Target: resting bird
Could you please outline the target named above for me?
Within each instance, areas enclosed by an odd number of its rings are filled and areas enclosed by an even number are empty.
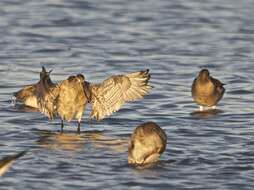
[[[90,118],[94,118],[100,120],[110,115],[114,112],[118,111],[125,102],[132,101],[142,98],[146,95],[151,87],[148,83],[149,79],[150,79],[149,70],[145,71],[136,72],[123,75],[115,75],[111,76],[99,84],[92,84],[86,81],[83,75],[79,74],[76,76],[70,76],[68,79],[61,81],[57,84],[49,84],[43,80],[40,84],[36,91],[36,95],[37,105],[40,111],[46,115],[50,119],[54,118],[54,116],[59,115],[62,121],[61,124],[63,130],[63,120],[71,121],[73,119],[78,119],[78,133],[80,130],[80,123],[86,103],[91,103],[91,109]]]
[[[156,123],[152,122],[148,122],[142,124],[136,128],[130,138],[128,152],[128,162],[129,164],[138,165],[142,165],[154,162],[156,162],[160,156],[164,151],[166,147],[167,141],[167,137],[165,133]]]
[[[200,107],[200,111],[203,111],[205,106],[208,107],[212,107],[214,110],[216,107],[216,105],[220,100],[222,98],[226,88],[222,87],[226,84],[221,83],[219,80],[214,78],[209,75],[209,71],[206,69],[202,69],[199,73],[198,77],[194,79],[192,86],[192,96],[194,100]]]

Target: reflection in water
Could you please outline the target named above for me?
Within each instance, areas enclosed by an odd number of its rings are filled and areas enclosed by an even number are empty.
[[[14,161],[22,156],[27,152],[25,151],[23,151],[19,153],[13,155],[7,156],[1,160],[0,161],[0,176],[3,176],[8,170]]]
[[[97,149],[98,148],[105,148],[114,152],[119,152],[117,153],[123,152],[127,152],[128,144],[128,139],[127,137],[121,138],[119,138],[108,136],[103,135],[101,132],[91,132],[87,134],[86,137],[93,146],[93,147]]]
[[[178,160],[170,159],[161,159],[156,162],[149,163],[144,165],[132,165],[128,164],[128,166],[132,167],[136,171],[148,169],[150,170],[147,171],[153,171],[151,170],[150,169],[159,169],[159,172],[160,170],[161,172],[160,168],[161,170],[162,167],[163,169],[168,168],[172,165],[178,162]]]
[[[199,111],[200,110],[192,112],[191,115],[202,119],[205,119],[213,117],[221,113],[223,113],[223,111],[219,109],[207,109],[209,110]]]
[[[84,144],[85,144],[85,137],[84,139],[80,133],[80,135],[72,133],[56,133],[48,131],[40,131],[39,134],[40,136],[38,141],[37,142],[40,146],[46,148],[51,149],[70,150],[77,151],[82,149]]]
[[[154,162],[150,163],[142,165],[129,165],[132,167],[139,170],[150,169],[157,166],[158,164],[158,162]]]
[[[90,144],[93,148],[98,149],[105,149],[110,150],[114,152],[127,152],[128,143],[128,139],[126,138],[119,138],[107,136],[98,131],[94,131],[84,132],[79,134],[75,133],[67,133],[44,131],[39,131],[40,138],[37,142],[40,146],[44,148],[61,150],[74,151],[79,151],[83,149],[85,144]]]
[[[35,108],[28,106],[17,104],[16,103],[14,109],[19,112],[38,112],[40,111],[36,108]]]

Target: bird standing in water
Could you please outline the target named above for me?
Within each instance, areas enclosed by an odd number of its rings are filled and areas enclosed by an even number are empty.
[[[45,87],[44,86],[48,88],[53,87],[55,87],[55,84],[51,81],[50,77],[50,73],[53,71],[51,69],[48,73],[45,68],[46,67],[42,67],[42,71],[40,73],[40,80],[35,84],[28,85],[24,87],[20,90],[14,93],[13,100],[18,102],[22,102],[25,105],[31,107],[36,108],[40,107],[38,105],[37,98],[38,94],[40,94],[42,90],[41,88]]]
[[[225,88],[223,86],[226,84],[221,83],[219,80],[214,78],[210,76],[209,71],[206,69],[202,69],[199,73],[197,77],[197,78],[194,79],[192,86],[192,96],[194,100],[200,107],[200,111],[204,111],[204,107],[211,107],[214,109],[215,109],[217,104],[223,96],[224,92],[225,92]]]
[[[55,108],[58,115],[61,117],[61,127],[62,131],[64,126],[63,121],[65,120],[70,121],[74,118],[77,119],[78,123],[78,132],[80,132],[80,124],[81,120],[84,110],[85,105],[88,101],[88,99],[85,94],[83,85],[84,81],[84,75],[80,74],[76,76],[71,76],[66,80],[62,81],[58,86],[59,91],[57,96],[55,100]],[[55,110],[52,110],[53,113]]]
[[[100,120],[110,115],[114,112],[118,111],[125,102],[132,101],[142,98],[147,94],[151,87],[148,83],[150,78],[149,70],[144,70],[146,71],[135,72],[122,75],[115,75],[111,76],[99,84],[92,84],[86,81],[84,76],[81,73],[76,76],[71,76],[67,79],[59,82],[58,84],[52,85],[47,85],[49,84],[41,81],[41,85],[36,92],[36,99],[38,103],[37,108],[50,119],[54,118],[54,116],[59,115],[62,120],[61,125],[63,130],[63,120],[71,121],[73,119],[78,119],[78,132],[80,132],[80,124],[86,103],[91,103],[91,109],[90,118],[95,118],[96,120]]]

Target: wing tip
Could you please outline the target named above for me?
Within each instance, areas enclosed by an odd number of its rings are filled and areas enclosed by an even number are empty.
[[[147,69],[142,71],[141,70],[141,75],[144,79],[145,77],[145,84],[148,84],[149,79],[150,81],[151,75],[149,72],[151,70]]]
[[[144,70],[142,70],[141,73],[145,75],[148,75],[150,70],[148,69]]]
[[[46,74],[46,69],[42,64],[42,72],[45,72]]]
[[[47,74],[50,75],[48,74],[52,74],[50,73],[54,70],[52,69],[48,71],[47,71],[45,66],[43,65],[41,66],[42,68],[41,74],[45,74],[43,75]]]

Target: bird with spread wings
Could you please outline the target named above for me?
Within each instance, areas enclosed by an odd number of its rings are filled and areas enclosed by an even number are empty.
[[[96,120],[100,120],[110,115],[114,112],[118,111],[125,102],[132,101],[143,98],[152,87],[148,84],[150,77],[149,70],[142,71],[119,75],[112,75],[102,82],[97,84],[93,84],[86,81],[84,76],[80,74],[68,77],[67,79],[55,84],[50,80],[50,72],[47,72],[43,66],[42,69],[39,82],[33,85],[26,86],[22,89],[14,94],[15,99],[25,104],[28,102],[27,99],[35,100],[34,104],[27,104],[37,108],[50,119],[53,119],[56,115],[60,116],[62,129],[63,131],[63,120],[70,121],[73,119],[77,119],[78,123],[78,132],[80,132],[80,124],[86,103],[91,103],[91,108],[90,119],[95,118]]]

